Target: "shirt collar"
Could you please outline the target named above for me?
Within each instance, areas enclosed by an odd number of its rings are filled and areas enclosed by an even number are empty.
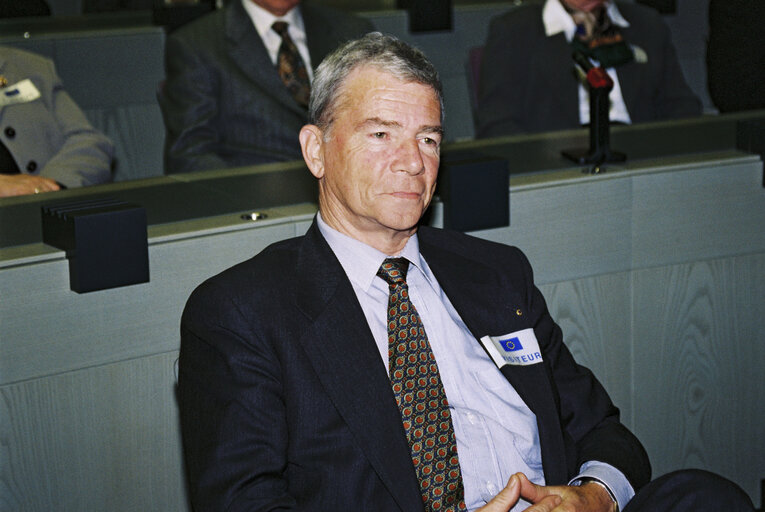
[[[576,26],[571,16],[565,9],[559,0],[547,0],[544,5],[542,15],[546,36],[550,37],[562,32],[570,43],[576,30]],[[606,7],[608,16],[615,25],[622,27],[628,27],[629,23],[622,15],[614,2],[607,2]]]
[[[288,11],[283,17],[277,17],[251,0],[241,0],[242,4],[252,21],[262,40],[270,36],[271,27],[276,20],[288,22],[290,32],[294,32],[300,36],[304,36],[305,32],[303,20],[299,10],[299,5]]]
[[[318,228],[338,259],[349,279],[363,290],[368,291],[372,285],[379,269],[385,259],[392,256],[386,254],[360,241],[341,233],[328,225],[323,219],[320,212],[317,216]],[[395,257],[405,257],[410,263],[410,273],[412,265],[417,269],[430,281],[430,274],[419,252],[419,241],[416,233],[410,237],[402,251]]]

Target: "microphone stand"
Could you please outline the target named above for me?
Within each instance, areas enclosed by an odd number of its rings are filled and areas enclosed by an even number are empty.
[[[564,150],[560,153],[565,157],[579,164],[593,164],[592,173],[600,172],[600,165],[609,162],[622,162],[626,160],[626,154],[610,150],[609,92],[613,89],[613,82],[603,67],[594,67],[582,53],[575,51],[572,58],[586,73],[586,79],[589,91],[590,107],[590,114],[589,137],[590,146],[588,150],[578,149]]]

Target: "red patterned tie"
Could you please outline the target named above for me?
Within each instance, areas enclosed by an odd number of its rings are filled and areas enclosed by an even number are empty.
[[[458,459],[456,442],[447,400],[440,377],[437,364],[426,335],[421,319],[409,297],[406,278],[409,262],[404,258],[389,258],[384,261],[377,274],[389,284],[388,325],[389,355],[389,369],[392,386],[401,414],[426,511],[450,511],[466,510],[463,485]]]
[[[309,78],[305,64],[299,53],[298,49],[288,33],[288,23],[281,21],[273,22],[272,29],[281,36],[282,42],[279,48],[277,56],[277,70],[283,82],[298,103],[306,109],[308,105],[310,96],[310,83]]]

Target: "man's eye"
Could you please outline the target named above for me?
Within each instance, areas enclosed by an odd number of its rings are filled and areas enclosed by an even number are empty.
[[[373,137],[379,139],[385,138],[386,134],[386,132],[378,131],[380,132],[375,132],[373,133]]]

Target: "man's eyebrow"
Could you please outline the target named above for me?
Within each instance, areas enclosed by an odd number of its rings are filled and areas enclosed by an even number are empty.
[[[444,132],[444,131],[441,125],[424,125],[426,126],[422,126],[419,130],[418,133],[434,133],[442,136]]]
[[[400,122],[387,120],[377,117],[371,117],[373,118],[368,118],[362,121],[358,124],[359,127],[368,126],[399,127],[401,126]],[[442,136],[444,131],[441,125],[423,125],[418,129],[418,133],[434,133]]]
[[[386,120],[378,117],[371,117],[373,118],[368,118],[360,122],[357,126],[361,127],[369,125],[376,126],[393,127],[397,127],[401,126],[399,122]]]

